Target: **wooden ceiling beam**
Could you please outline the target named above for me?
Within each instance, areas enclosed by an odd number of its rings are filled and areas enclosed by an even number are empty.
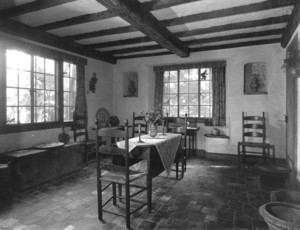
[[[225,25],[217,26],[201,29],[197,29],[184,32],[180,32],[174,33],[175,36],[180,37],[186,37],[191,36],[211,33],[222,32],[231,30],[242,29],[271,25],[288,22],[287,21],[289,17],[287,16],[282,16],[278,17],[272,17],[264,19],[248,21],[245,22],[235,23]],[[153,41],[147,37],[139,37],[137,38],[133,38],[121,40],[112,41],[108,42],[98,43],[86,45],[86,47],[95,48],[104,48],[118,46],[128,45],[148,42]]]
[[[18,16],[24,14],[30,13],[36,11],[41,10],[52,7],[75,1],[77,0],[50,0],[52,1],[46,0],[37,0],[32,2],[31,2],[14,7],[0,11],[0,19],[4,19],[13,17]]]
[[[286,29],[283,35],[281,43],[282,48],[286,48],[295,31],[300,23],[300,1],[298,0],[293,9],[292,13],[289,18],[288,23],[286,27]]]
[[[166,27],[173,26],[181,25],[185,23],[190,23],[203,20],[221,18],[219,17],[224,17],[260,11],[268,9],[272,9],[284,7],[293,5],[294,0],[268,0],[268,1],[235,7],[220,10],[216,10],[209,12],[200,13],[182,17],[174,19],[170,19],[164,20],[159,21],[160,24]],[[132,26],[127,26],[125,27],[121,27],[110,29],[90,32],[72,35],[65,37],[71,40],[79,40],[103,36],[113,35],[121,33],[126,33],[138,31]]]
[[[188,46],[191,45],[200,44],[204,44],[223,41],[227,41],[240,39],[266,36],[275,35],[279,35],[283,33],[284,29],[273,29],[275,30],[270,30],[254,32],[236,34],[214,37],[198,39],[193,40],[189,41],[184,41],[183,43]],[[150,45],[146,46],[133,47],[129,48],[119,49],[103,52],[106,54],[112,55],[130,53],[136,52],[149,51],[164,48],[159,45]]]
[[[47,31],[48,30],[58,29],[59,28],[71,26],[95,21],[102,20],[114,17],[116,17],[116,14],[107,10],[105,11],[99,12],[91,14],[83,15],[75,17],[46,24],[35,27],[38,29]],[[145,2],[141,3],[141,8],[145,10],[146,11],[152,11],[183,4],[194,2],[200,0],[157,0],[153,1]]]
[[[73,42],[67,41],[55,35],[49,33],[38,31],[32,27],[25,25],[10,19],[6,19],[4,20],[0,20],[0,31],[9,34],[26,39],[36,42],[51,46],[57,48],[75,53],[88,57],[96,59],[113,64],[116,64],[116,59],[112,56],[103,53],[90,48],[85,47],[77,43]]]
[[[120,17],[128,22],[140,31],[159,44],[173,53],[181,57],[189,57],[189,51],[187,47],[176,37],[167,29],[159,24],[159,21],[149,12],[144,10],[140,7],[140,3],[136,0],[126,0],[128,1],[122,0],[96,0],[101,4],[108,8],[111,11],[115,13]]]
[[[192,48],[191,51],[192,52],[208,51],[215,50],[225,49],[234,48],[244,47],[249,46],[253,46],[269,44],[280,43],[281,39],[280,38],[278,39],[265,39],[253,41],[244,42],[229,44],[218,45],[208,46],[196,48]],[[145,54],[136,54],[124,56],[120,56],[116,57],[118,60],[121,59],[128,59],[145,57],[159,56],[172,54],[168,51],[164,51],[166,52],[161,52]]]

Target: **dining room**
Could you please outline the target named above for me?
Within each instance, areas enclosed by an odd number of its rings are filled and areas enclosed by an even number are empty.
[[[292,206],[295,215],[300,216],[300,207],[297,198],[300,187],[299,109],[300,43],[300,2],[296,0],[132,0],[128,1],[114,0],[17,0],[0,3],[0,165],[0,229],[21,230],[50,229],[184,229],[270,229],[269,217],[264,205],[280,201]],[[116,165],[125,170],[122,183],[107,172]],[[127,189],[134,180],[143,191],[127,198]],[[295,195],[291,202],[274,198],[279,191]],[[126,207],[136,207],[129,198],[145,202],[135,213]],[[123,155],[116,158],[107,156],[106,151]],[[112,204],[103,201],[111,195]],[[133,180],[127,173],[137,173]],[[110,210],[104,213],[103,203]],[[113,134],[123,138],[119,142]],[[125,216],[114,215],[115,210]],[[256,128],[261,129],[258,134],[253,132]],[[108,181],[113,186],[105,188]],[[300,225],[296,220],[291,226]],[[111,159],[113,166],[107,167]],[[289,225],[290,218],[283,223]],[[250,125],[247,119],[256,123]]]

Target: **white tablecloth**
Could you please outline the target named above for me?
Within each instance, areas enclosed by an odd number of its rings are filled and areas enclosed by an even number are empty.
[[[139,139],[140,138],[136,137],[129,139],[129,151],[131,151],[137,147],[138,146],[145,146],[154,145],[156,148],[165,169],[168,174],[171,170],[172,165],[174,161],[176,153],[180,144],[181,138],[181,134],[167,133],[166,132],[163,136],[160,132],[155,138],[150,137],[149,135],[145,135],[141,136],[141,141],[142,139],[143,143],[138,143]],[[117,146],[120,148],[125,148],[125,141],[120,141],[122,142],[117,142]]]

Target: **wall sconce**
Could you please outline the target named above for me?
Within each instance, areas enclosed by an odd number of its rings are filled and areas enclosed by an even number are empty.
[[[97,80],[96,73],[93,73],[93,75],[89,82],[89,90],[93,93],[95,93],[96,89],[96,85],[98,78]]]

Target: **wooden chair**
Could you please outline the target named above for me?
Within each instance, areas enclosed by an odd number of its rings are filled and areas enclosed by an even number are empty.
[[[266,123],[265,114],[263,111],[262,116],[247,116],[243,111],[242,116],[242,141],[238,143],[238,166],[240,167],[241,160],[244,165],[246,162],[246,156],[253,155],[261,155],[264,161],[269,158],[275,159],[275,146],[268,143],[266,143]],[[253,151],[257,149],[261,151]],[[272,154],[270,153],[272,149]]]
[[[139,125],[140,123],[141,129],[141,134],[146,134],[148,133],[148,129],[147,125],[144,120],[144,116],[136,116],[134,112],[133,111],[132,127],[132,137],[133,137],[137,135],[138,135],[138,131]]]
[[[98,216],[99,220],[103,221],[103,212],[124,216],[126,217],[126,224],[127,228],[130,228],[130,215],[147,205],[149,213],[151,212],[151,184],[148,179],[148,169],[145,171],[138,171],[130,169],[129,156],[130,158],[129,145],[128,122],[126,119],[124,130],[112,129],[102,129],[97,126],[96,131],[96,145],[97,167],[97,179],[98,201]],[[125,141],[125,149],[119,149],[116,145],[108,146],[99,146],[98,140],[102,138],[113,138],[116,142],[123,138]],[[109,210],[104,208],[111,200],[116,207],[118,197],[121,202],[125,201],[125,216],[121,212]],[[133,197],[147,190],[147,201],[144,202],[138,198],[136,199]],[[105,202],[103,201],[104,191],[111,187],[112,191],[112,194]],[[102,160],[101,154],[111,154],[111,162],[104,163]],[[136,209],[131,210],[131,201],[141,204]],[[147,179],[146,186],[142,184],[138,184],[138,180],[144,177]],[[125,193],[122,197],[122,185],[125,189]],[[117,184],[119,189],[118,195],[117,196],[116,188]],[[124,164],[120,164],[119,159],[123,159]]]
[[[83,143],[85,156],[85,162],[87,166],[89,162],[89,161],[93,159],[94,158],[95,159],[96,152],[96,148],[95,141],[93,140],[89,140],[87,125],[87,115],[85,111],[83,115],[79,115],[74,112],[73,115],[73,128],[72,126],[73,132],[74,142],[78,142],[78,141]]]
[[[184,172],[186,172],[186,162],[187,142],[187,115],[186,113],[184,118],[170,118],[167,112],[166,122],[165,120],[167,132],[176,133],[178,133],[182,134],[181,144],[181,148],[179,148],[176,154],[174,162],[175,163],[176,179],[180,178],[179,177],[179,173],[181,173],[181,178],[185,177],[184,176]],[[181,163],[181,168],[180,166]]]

